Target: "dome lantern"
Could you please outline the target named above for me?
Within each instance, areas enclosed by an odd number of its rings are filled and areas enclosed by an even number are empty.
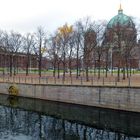
[[[123,14],[123,10],[121,5],[120,3],[120,7],[118,11],[118,14]]]

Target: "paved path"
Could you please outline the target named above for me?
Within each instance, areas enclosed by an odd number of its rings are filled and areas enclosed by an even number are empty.
[[[23,83],[40,84],[54,84],[77,85],[88,85],[93,86],[91,85],[106,86],[135,86],[140,87],[140,74],[135,74],[129,78],[126,78],[124,81],[121,76],[120,81],[121,82],[117,82],[117,80],[116,76],[108,76],[107,78],[103,77],[102,76],[99,80],[97,77],[98,76],[92,77],[90,75],[88,83],[85,78],[86,77],[79,77],[77,80],[75,75],[74,74],[72,78],[67,75],[66,76],[65,81],[61,75],[59,79],[54,77],[50,75],[44,75],[41,77],[37,76],[39,75],[34,75],[26,76],[23,74],[19,74],[21,75],[18,75],[11,77],[7,75],[3,76],[2,74],[0,77],[0,82],[4,82],[19,83]]]

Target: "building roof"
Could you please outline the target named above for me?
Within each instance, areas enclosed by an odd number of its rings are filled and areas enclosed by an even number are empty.
[[[118,11],[118,15],[114,16],[109,22],[107,26],[107,28],[113,28],[119,25],[119,26],[126,27],[134,28],[135,26],[131,18],[128,16],[124,14],[123,13],[123,8],[122,10],[121,6],[120,4],[120,9]]]

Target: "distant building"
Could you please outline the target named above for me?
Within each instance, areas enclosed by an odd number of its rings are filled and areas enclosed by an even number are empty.
[[[138,57],[134,57],[134,50],[136,51],[137,42],[136,37],[137,39],[137,33],[134,22],[133,22],[132,18],[124,14],[121,5],[118,11],[118,14],[111,19],[108,23],[106,28],[105,33],[103,44],[106,47],[108,47],[108,54],[109,52],[108,59],[108,64],[110,68],[117,67],[130,68],[128,67],[137,68],[139,64],[139,62]]]
[[[28,60],[27,58],[27,54],[23,53],[14,53],[6,52],[2,50],[0,52],[0,68],[10,68],[10,65],[14,70],[14,68],[17,69],[26,69],[26,65]],[[29,57],[29,68],[36,68],[37,66],[37,58],[36,56],[31,54]]]

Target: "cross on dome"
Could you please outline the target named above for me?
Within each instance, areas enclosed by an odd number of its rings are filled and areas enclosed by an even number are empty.
[[[120,8],[119,6],[118,14],[122,14],[123,12],[122,6],[120,2]]]

